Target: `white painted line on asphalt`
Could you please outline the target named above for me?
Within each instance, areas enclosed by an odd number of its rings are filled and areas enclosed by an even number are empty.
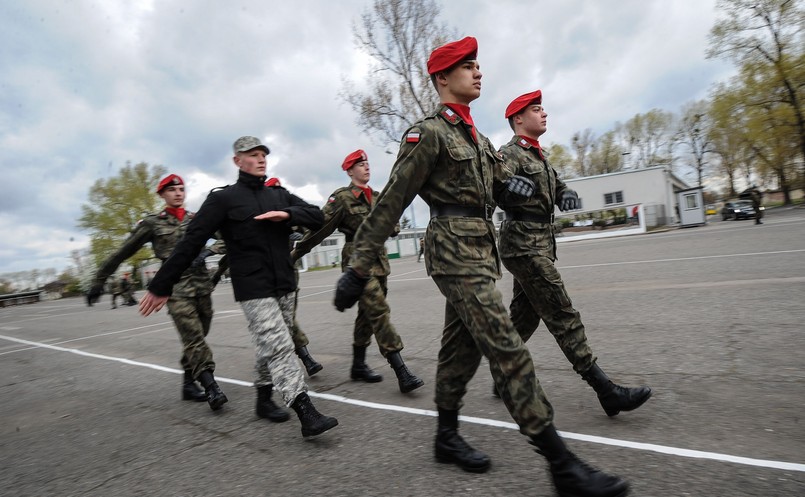
[[[688,458],[703,459],[767,468],[801,472],[805,472],[805,464],[749,458],[718,453],[685,449],[654,444],[650,444],[568,432],[559,432],[565,438],[587,442],[659,453]],[[0,339],[40,348],[71,353],[83,356],[177,374],[183,374],[183,371],[163,366],[99,354],[1,335]],[[309,396],[367,408],[434,417],[438,415],[436,411],[352,399],[338,395],[310,392]],[[468,423],[515,430],[520,430],[515,423],[468,416],[460,416],[461,420]],[[253,387],[252,382],[222,377],[215,377],[218,382],[248,387]]]
[[[796,249],[792,250],[776,251],[735,254],[729,254],[713,255],[690,257],[648,260],[628,261],[590,264],[566,266],[557,266],[558,269],[567,269],[582,268],[599,267],[623,265],[640,264],[645,264],[699,260],[725,258],[742,257],[764,255],[771,255],[797,253],[805,252],[805,249]]]

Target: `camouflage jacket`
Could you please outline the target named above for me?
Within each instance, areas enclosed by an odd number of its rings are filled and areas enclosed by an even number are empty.
[[[476,130],[477,142],[471,136],[469,126],[449,107],[442,105],[436,112],[417,123],[406,131],[388,183],[379,196],[374,207],[356,233],[351,263],[358,271],[367,273],[404,210],[418,194],[432,209],[445,205],[457,205],[489,212],[489,218],[444,216],[432,217],[425,235],[425,250],[426,268],[429,275],[479,275],[500,278],[500,266],[491,214],[498,198],[506,194],[504,181],[513,175],[487,138]]]
[[[160,213],[149,215],[139,222],[131,234],[118,251],[106,260],[98,270],[94,280],[94,284],[103,284],[121,263],[133,255],[147,243],[151,243],[155,256],[164,262],[169,256],[183,235],[194,214],[188,211],[182,222],[164,210]],[[210,276],[205,265],[195,268],[189,268],[183,274],[173,293],[173,297],[191,297],[207,295],[211,293],[213,288]],[[219,244],[210,249],[216,251]]]
[[[342,249],[342,268],[346,267],[353,252],[353,238],[358,229],[371,210],[379,194],[376,190],[372,190],[372,201],[370,202],[360,187],[350,184],[349,186],[337,189],[329,198],[322,210],[325,222],[323,227],[315,232],[309,232],[296,245],[293,256],[298,259],[309,252],[337,229],[345,235],[346,242]],[[378,253],[368,273],[374,276],[388,276],[390,272],[388,257],[384,246]],[[399,226],[395,229],[399,232]]]
[[[514,174],[530,178],[537,188],[534,196],[526,202],[516,206],[500,205],[506,212],[514,214],[522,213],[550,217],[567,187],[546,159],[540,157],[538,150],[525,140],[516,135],[499,150],[505,156],[507,164],[513,169]],[[500,251],[503,258],[531,255],[545,256],[555,260],[556,254],[554,228],[552,222],[514,221],[506,221],[500,227]]]

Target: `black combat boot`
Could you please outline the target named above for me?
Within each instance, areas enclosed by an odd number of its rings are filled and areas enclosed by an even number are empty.
[[[374,372],[365,362],[366,346],[353,346],[353,362],[351,370],[351,379],[363,381],[370,383],[380,382],[384,378],[379,374]]]
[[[629,491],[628,483],[620,478],[600,471],[590,466],[578,458],[567,448],[554,427],[550,425],[537,435],[531,437],[531,444],[537,447],[536,451],[544,456],[549,462],[551,476],[559,497],[622,497],[627,495]]]
[[[184,378],[182,388],[182,399],[189,401],[203,402],[207,400],[207,397],[205,393],[196,383],[193,378],[191,370],[184,370]]]
[[[264,385],[266,386],[257,387],[257,392],[256,413],[258,417],[267,419],[273,422],[284,422],[290,419],[290,414],[284,409],[275,404],[271,398],[272,395],[273,385]]]
[[[397,377],[400,391],[403,393],[407,393],[416,389],[424,385],[424,381],[410,372],[404,362],[399,352],[392,352],[387,354],[387,359],[394,371]]]
[[[302,361],[308,375],[309,377],[314,375],[323,369],[322,365],[314,359],[312,357],[308,351],[306,346],[303,346],[296,349],[295,351],[298,356]]]
[[[199,375],[199,380],[206,392],[206,399],[211,409],[216,410],[220,409],[228,400],[226,396],[222,391],[215,380],[212,371],[206,370]]]
[[[297,414],[301,423],[301,430],[303,437],[306,437],[318,435],[338,425],[338,422],[336,418],[323,415],[316,410],[307,393],[304,392],[299,394],[291,405],[291,407]]]
[[[623,411],[630,411],[639,407],[651,397],[652,392],[649,387],[640,387],[632,388],[622,387],[612,382],[595,362],[591,368],[582,374],[582,378],[596,391],[600,402],[605,411],[608,416],[614,416]]]
[[[491,465],[491,460],[486,454],[471,447],[458,433],[458,411],[439,408],[437,434],[435,440],[435,457],[438,462],[445,463],[454,463],[466,471],[480,473],[487,471]]]

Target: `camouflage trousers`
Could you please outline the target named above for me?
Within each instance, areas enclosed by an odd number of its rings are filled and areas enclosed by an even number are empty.
[[[531,354],[514,328],[493,279],[486,276],[433,276],[435,283],[446,298],[445,321],[437,369],[435,402],[440,409],[457,410],[463,406],[463,397],[466,393],[468,383],[474,375],[484,355],[488,360],[496,386],[510,414],[520,428],[521,433],[528,436],[536,435],[553,422],[553,410],[535,374]]]
[[[183,345],[183,353],[180,361],[184,370],[190,370],[195,379],[200,373],[206,370],[214,373],[215,365],[213,358],[213,354],[205,339],[209,332],[213,315],[212,301],[209,295],[194,297],[172,297],[168,299],[167,306]]]
[[[258,387],[274,384],[275,390],[280,391],[286,404],[290,405],[300,393],[307,391],[304,377],[296,358],[293,344],[288,327],[293,318],[294,293],[289,293],[279,298],[265,298],[248,300],[239,302],[249,325],[256,356],[255,366],[256,378],[254,384]]]
[[[561,276],[550,258],[535,255],[502,259],[504,264],[514,277],[513,297],[510,307],[511,318],[523,341],[528,341],[542,320],[577,373],[581,374],[587,371],[596,360],[588,343],[584,327],[578,311],[573,308],[571,300],[566,291]]]
[[[371,344],[371,337],[374,335],[379,349],[384,358],[390,352],[400,352],[403,348],[403,342],[390,321],[390,308],[386,299],[388,289],[386,276],[372,276],[367,283],[358,302],[358,311],[354,329],[354,346],[365,347]]]

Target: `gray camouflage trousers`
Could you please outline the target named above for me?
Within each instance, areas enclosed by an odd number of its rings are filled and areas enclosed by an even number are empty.
[[[366,347],[371,344],[371,337],[374,335],[379,349],[384,358],[390,352],[400,352],[403,348],[403,342],[390,321],[390,308],[387,302],[386,297],[388,290],[386,276],[372,276],[367,283],[358,302],[358,311],[355,323],[353,346]]]
[[[249,326],[256,355],[255,366],[256,378],[254,383],[256,387],[272,385],[280,392],[286,404],[290,405],[299,394],[307,391],[307,386],[294,352],[294,347],[289,330],[289,324],[293,321],[294,293],[292,292],[278,298],[265,298],[248,300],[240,302]]]
[[[213,358],[213,354],[205,339],[209,332],[213,315],[211,296],[207,295],[195,297],[170,297],[167,302],[168,311],[174,323],[183,345],[183,351],[180,362],[184,370],[190,370],[193,378],[197,378],[200,373],[206,370],[214,373],[215,365]]]
[[[573,308],[571,300],[566,291],[561,276],[550,258],[537,255],[503,258],[504,266],[514,275],[513,290],[513,297],[510,307],[511,318],[523,341],[528,341],[542,320],[577,373],[581,374],[587,371],[596,360],[589,346],[579,312]]]
[[[431,276],[446,299],[445,322],[437,366],[435,402],[440,409],[459,410],[463,405],[463,398],[467,390],[467,385],[477,370],[483,355],[488,359],[496,386],[510,414],[520,428],[520,432],[527,436],[536,435],[552,423],[553,410],[536,376],[531,355],[514,327],[493,279],[487,276]]]

